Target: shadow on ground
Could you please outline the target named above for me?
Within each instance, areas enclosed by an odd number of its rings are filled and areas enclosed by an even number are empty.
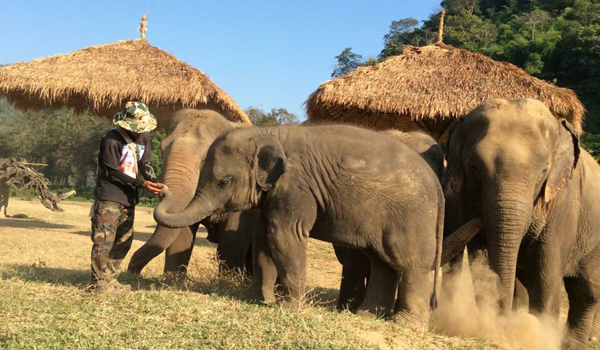
[[[74,227],[70,225],[56,224],[46,222],[32,218],[23,219],[9,218],[2,218],[0,221],[0,227],[21,228],[29,228],[52,229],[70,229]]]
[[[0,273],[1,279],[17,279],[29,282],[39,282],[59,285],[80,286],[82,287],[90,283],[90,271],[46,267],[44,262],[37,262],[31,265],[19,264],[7,264],[2,266],[2,270]]]
[[[208,277],[206,276],[199,280],[168,274],[157,277],[146,277],[129,273],[122,273],[118,281],[131,285],[133,290],[159,291],[164,290],[173,290],[193,292],[204,294],[208,294],[237,299],[249,303],[259,303],[248,297],[247,290],[250,284],[250,280],[241,274],[233,271]],[[90,284],[90,271],[47,267],[44,262],[37,262],[31,265],[19,264],[11,264],[3,265],[0,274],[0,279],[16,279],[27,282],[36,282],[67,286],[73,286],[84,289]],[[335,308],[338,289],[315,287],[307,293],[308,304]]]
[[[200,227],[197,232],[197,238],[196,236],[195,246],[208,247],[216,247],[216,244],[209,242],[206,238],[206,230],[204,227]],[[134,231],[134,240],[143,242],[147,242],[154,233]],[[91,229],[84,231],[75,231],[71,233],[91,237]],[[154,226],[151,227],[154,228]]]

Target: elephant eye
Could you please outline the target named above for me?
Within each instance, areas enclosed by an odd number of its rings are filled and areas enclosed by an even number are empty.
[[[225,188],[229,183],[229,179],[222,179],[217,182],[217,186],[220,188]]]

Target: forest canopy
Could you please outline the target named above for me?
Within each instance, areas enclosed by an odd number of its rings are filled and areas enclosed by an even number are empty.
[[[583,140],[586,149],[596,156],[600,155],[600,48],[600,0],[444,0],[441,5],[446,11],[443,39],[444,43],[471,51],[485,54],[496,60],[510,62],[522,68],[528,73],[555,85],[573,89],[587,109]],[[378,56],[363,61],[362,55],[347,47],[337,56],[332,76],[339,76],[341,72],[347,73],[362,65],[371,65],[388,57],[401,54],[404,45],[424,46],[437,42],[440,13],[435,13],[421,23],[413,18],[401,18],[391,22],[388,33],[383,34],[383,47]]]

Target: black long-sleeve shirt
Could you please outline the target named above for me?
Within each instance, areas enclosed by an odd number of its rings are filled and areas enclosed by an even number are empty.
[[[118,202],[128,207],[136,205],[139,201],[139,189],[145,180],[156,182],[156,175],[151,165],[152,155],[150,138],[148,133],[136,134],[128,133],[132,140],[136,145],[137,155],[138,159],[134,160],[132,152],[124,139],[117,130],[111,129],[102,139],[98,161],[98,169],[94,194],[96,199],[110,201]],[[135,160],[137,163],[137,173],[134,163]]]

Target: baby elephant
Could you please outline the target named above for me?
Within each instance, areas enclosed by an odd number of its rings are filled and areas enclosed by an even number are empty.
[[[358,314],[387,317],[391,315],[394,305],[396,288],[400,277],[403,293],[399,297],[395,319],[419,326],[427,325],[430,307],[435,305],[435,281],[433,287],[428,273],[433,269],[438,275],[441,256],[444,198],[438,178],[421,156],[393,137],[357,127],[328,125],[324,126],[287,126],[239,129],[224,134],[210,146],[194,199],[186,209],[178,213],[167,213],[172,198],[168,192],[155,211],[155,218],[159,224],[169,227],[184,227],[212,214],[260,207],[262,218],[255,240],[255,289],[265,301],[274,301],[273,288],[276,276],[280,277],[284,295],[283,304],[295,307],[304,295],[306,272],[306,244],[309,236],[338,245],[361,249],[369,256],[371,266],[370,279],[363,301],[358,309]]]

